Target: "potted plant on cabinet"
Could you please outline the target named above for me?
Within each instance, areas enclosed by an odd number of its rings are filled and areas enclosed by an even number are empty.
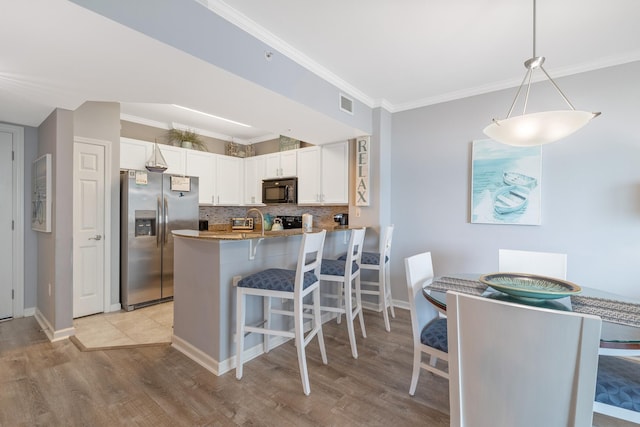
[[[199,135],[195,132],[191,130],[184,130],[172,128],[167,133],[167,138],[169,143],[175,145],[180,146],[183,148],[195,149],[203,151],[207,151],[206,145]]]

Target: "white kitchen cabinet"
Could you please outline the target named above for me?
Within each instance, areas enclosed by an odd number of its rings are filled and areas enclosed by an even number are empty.
[[[145,164],[151,156],[153,152],[153,143],[149,142],[127,138],[120,138],[120,169],[145,170]]]
[[[289,150],[286,151],[263,155],[265,162],[265,178],[269,178],[292,177],[297,176],[297,152],[300,150]]]
[[[199,176],[199,203],[205,205],[220,205],[225,206],[242,204],[242,198],[244,175],[243,159],[229,156],[193,150],[185,149],[186,163],[186,175]]]
[[[164,172],[168,174],[183,175],[187,174],[186,173],[186,154],[187,150],[183,148],[169,145],[162,144],[158,144],[164,158],[167,163],[168,169]]]
[[[321,147],[315,146],[298,150],[297,156],[298,182],[298,204],[317,204],[321,202]]]
[[[266,168],[265,170],[266,164],[264,156],[257,156],[253,157],[244,158],[244,204],[248,205],[261,204],[262,202],[262,180],[265,176]]]
[[[346,141],[338,143],[306,148],[298,150],[298,204],[315,205],[335,205],[348,204],[348,184],[349,180],[348,159],[348,145]]]
[[[244,164],[242,158],[223,155],[216,155],[216,198],[213,204],[226,206],[233,205],[241,205],[243,200]]]
[[[211,153],[192,150],[186,150],[186,175],[199,177],[199,204],[214,204],[216,173],[215,175],[216,159],[216,155]]]
[[[322,148],[322,164],[321,171],[322,203],[335,205],[340,204],[349,204],[349,191],[348,187],[349,183],[349,147],[346,141],[345,142],[323,145]]]

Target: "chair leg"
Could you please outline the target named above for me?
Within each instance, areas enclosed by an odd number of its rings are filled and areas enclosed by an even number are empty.
[[[337,307],[342,309],[343,305],[343,291],[344,287],[342,283],[334,282],[338,288],[336,292],[337,298]],[[337,323],[339,324],[341,323],[342,313],[337,313]]]
[[[366,338],[366,330],[364,322],[362,302],[361,293],[361,285],[360,276],[358,275],[355,280],[355,287],[356,301],[360,324],[363,338]]]
[[[382,301],[383,307],[383,315],[385,326],[386,331],[390,333],[390,324],[388,312],[388,301],[386,295],[386,288],[384,280],[385,274],[384,268],[383,270],[379,270],[378,279],[379,297]]]
[[[239,290],[237,293],[236,338],[236,377],[238,380],[242,378],[243,372],[243,348],[244,344],[245,306],[245,296],[243,292]]]
[[[304,339],[304,328],[302,301],[294,301],[294,322],[295,342],[297,350],[300,374],[304,393],[306,395],[310,395],[310,387],[307,368],[306,359]]]
[[[345,309],[345,316],[347,323],[348,332],[352,353],[353,358],[356,359],[358,358],[353,321],[354,317],[353,312],[352,302],[351,283],[347,284],[343,284],[344,295]]]
[[[263,296],[263,306],[264,322],[265,320],[264,326],[267,330],[271,328],[271,297],[267,296]],[[263,334],[263,347],[264,353],[268,353],[270,349],[270,336],[267,334]]]
[[[384,284],[386,295],[385,297],[388,298],[388,305],[390,308],[391,314],[394,319],[396,317],[394,308],[392,300],[391,290],[390,277],[390,271],[388,265],[385,269],[385,280]]]
[[[320,349],[322,361],[325,365],[328,363],[327,358],[322,328],[322,324],[320,303],[320,299],[321,295],[319,287],[313,291],[314,328],[318,328],[317,335],[318,342]]]
[[[409,393],[412,397],[415,393],[415,392],[420,373],[421,365],[420,367],[422,354],[419,347],[414,349],[413,366],[412,376],[411,381]]]

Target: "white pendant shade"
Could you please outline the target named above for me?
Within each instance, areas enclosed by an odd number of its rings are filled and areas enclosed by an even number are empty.
[[[491,124],[484,128],[483,132],[492,139],[505,144],[516,146],[532,146],[545,144],[557,141],[577,131],[589,122],[593,118],[601,114],[583,111],[577,111],[555,82],[543,67],[545,57],[536,55],[536,0],[533,0],[533,56],[523,63],[527,71],[520,85],[505,119],[493,119]],[[526,114],[527,104],[531,88],[532,74],[537,69],[541,70],[562,98],[571,109],[567,110],[546,111]],[[511,115],[523,89],[527,88],[524,92],[524,106],[522,115],[513,117]]]
[[[599,114],[585,111],[567,110],[547,111],[522,115],[500,120],[496,119],[482,131],[496,141],[515,146],[532,146],[545,144],[559,140],[577,131]]]

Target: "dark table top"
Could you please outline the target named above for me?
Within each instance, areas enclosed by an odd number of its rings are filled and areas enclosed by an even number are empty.
[[[595,289],[582,287],[582,291],[579,295],[581,302],[593,301],[595,305],[605,301],[606,308],[596,307],[603,316],[601,335],[600,354],[615,355],[640,355],[640,326],[635,321],[636,316],[640,321],[640,302],[618,295]],[[425,283],[423,290],[423,294],[426,299],[442,312],[446,313],[446,288],[457,291],[505,301],[551,309],[573,311],[572,301],[570,296],[557,299],[537,301],[533,301],[517,298],[495,290],[479,282],[480,274],[452,274],[445,276],[438,277]],[[630,309],[635,312],[633,318],[625,324],[616,319],[615,312],[618,303],[625,305],[625,309]],[[455,284],[450,278],[461,279],[459,283]],[[610,311],[611,317],[607,316]]]

